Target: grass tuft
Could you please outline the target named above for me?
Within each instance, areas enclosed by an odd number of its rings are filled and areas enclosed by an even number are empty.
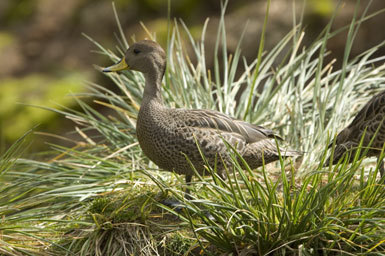
[[[216,166],[207,166],[208,177],[197,176],[191,186],[193,200],[186,201],[183,196],[183,179],[175,174],[161,171],[143,155],[135,135],[136,118],[141,101],[144,84],[144,76],[137,72],[109,73],[108,77],[121,91],[116,93],[100,85],[89,83],[89,91],[71,96],[77,101],[79,108],[71,109],[60,106],[56,109],[47,109],[61,114],[74,122],[73,135],[78,135],[71,148],[52,144],[52,151],[42,154],[51,158],[47,162],[21,158],[25,137],[19,140],[0,160],[0,255],[219,255],[361,255],[382,255],[385,250],[384,234],[385,226],[385,187],[377,180],[378,166],[372,159],[363,159],[356,153],[353,163],[348,164],[347,157],[334,166],[323,167],[327,154],[327,145],[333,142],[336,133],[350,121],[357,110],[384,87],[385,73],[384,56],[373,57],[385,42],[375,46],[352,59],[349,51],[361,23],[379,13],[355,15],[350,25],[342,30],[332,31],[332,20],[315,41],[305,47],[303,41],[305,30],[298,23],[271,51],[263,51],[263,36],[259,45],[258,58],[249,63],[243,58],[239,45],[233,54],[227,53],[226,47],[225,4],[219,22],[213,69],[207,67],[205,43],[206,21],[200,40],[195,40],[183,22],[170,22],[167,50],[168,65],[163,90],[165,104],[171,107],[199,108],[214,109],[255,124],[261,124],[278,132],[288,144],[305,153],[300,160],[282,160],[252,171],[235,150],[229,147],[235,166],[227,169],[228,179],[224,180],[216,174]],[[342,68],[335,68],[334,61],[326,63],[328,41],[341,31],[348,31]],[[121,37],[116,54],[89,38],[103,55],[108,57],[114,62],[121,56],[128,44],[119,27]],[[170,196],[184,202],[179,209],[171,209],[160,202]],[[103,114],[87,99],[92,99],[98,109],[105,108],[108,114]],[[189,48],[194,56],[186,56]],[[269,31],[265,28],[265,37],[269,36]]]

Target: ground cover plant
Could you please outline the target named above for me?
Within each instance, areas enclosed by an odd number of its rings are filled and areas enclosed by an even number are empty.
[[[327,27],[311,45],[303,45],[304,30],[300,21],[295,23],[292,30],[271,50],[265,51],[263,44],[268,22],[266,17],[257,58],[249,64],[242,56],[241,47],[231,54],[226,49],[225,4],[218,29],[213,70],[207,69],[205,55],[205,34],[207,23],[203,26],[201,39],[194,39],[183,21],[170,21],[167,47],[168,65],[163,87],[163,99],[169,107],[215,109],[235,117],[274,129],[293,147],[305,153],[300,159],[285,160],[254,170],[243,168],[244,164],[236,151],[229,147],[234,159],[234,168],[227,169],[230,178],[223,180],[215,174],[215,167],[208,166],[209,177],[196,177],[191,187],[193,199],[188,201],[183,199],[183,179],[171,173],[161,171],[143,155],[135,137],[135,124],[144,85],[143,74],[128,71],[107,75],[120,90],[118,94],[101,85],[90,83],[88,92],[74,95],[80,109],[48,109],[60,113],[74,122],[74,131],[81,139],[73,141],[73,148],[52,144],[52,152],[42,152],[47,162],[21,158],[22,149],[28,144],[28,133],[3,155],[0,164],[0,254],[5,255],[381,255],[385,254],[385,189],[378,177],[378,167],[373,159],[357,159],[350,165],[345,159],[335,166],[323,167],[327,154],[327,145],[333,141],[333,136],[353,118],[354,113],[385,85],[385,56],[372,58],[384,42],[353,58],[349,54],[361,22],[381,12],[356,14],[349,26],[337,31],[332,31],[333,16]],[[334,61],[326,63],[328,39],[343,31],[347,31],[346,46],[341,68],[335,68]],[[129,45],[120,27],[119,46],[114,51],[106,49],[91,38],[100,53],[116,62]],[[174,197],[184,202],[180,209],[172,209],[159,202],[168,197]],[[90,105],[90,100],[109,109],[108,115],[103,115]],[[192,49],[193,58],[187,55],[187,46]],[[156,39],[155,35],[149,32],[148,37]]]

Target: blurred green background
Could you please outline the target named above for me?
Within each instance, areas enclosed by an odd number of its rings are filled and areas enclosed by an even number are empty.
[[[68,94],[86,91],[86,80],[111,87],[112,83],[93,67],[93,63],[102,66],[111,64],[107,58],[93,52],[96,48],[91,42],[81,35],[83,32],[105,46],[114,49],[117,43],[115,36],[118,32],[110,0],[0,0],[0,9],[0,153],[25,132],[38,124],[36,132],[56,134],[77,140],[74,134],[69,133],[74,126],[62,116],[30,105],[59,108],[66,107],[76,108],[76,101]],[[272,0],[266,35],[266,49],[272,48],[293,26],[293,8],[298,18],[306,1],[304,20],[306,29],[305,44],[312,41],[329,20],[339,1],[335,0]],[[242,44],[242,51],[248,60],[257,57],[258,44],[266,8],[266,0],[229,0],[226,19],[229,53],[233,51],[247,22],[246,34]],[[165,46],[167,27],[167,0],[116,0],[115,3],[126,37],[131,39],[133,34],[138,41],[147,36],[138,22],[143,22],[151,32],[156,32],[158,40]],[[216,26],[220,13],[221,5],[219,0],[171,0],[171,18],[182,19],[193,33],[198,38],[206,18],[210,18],[206,39],[208,64],[211,59],[216,37]],[[375,44],[385,40],[385,15],[382,13],[364,23],[355,41],[353,55],[357,55]],[[341,7],[334,24],[334,29],[349,24],[354,12],[356,0],[341,1]],[[37,152],[48,148],[47,143],[67,144],[72,142],[40,134],[36,134],[29,152]],[[332,39],[329,48],[332,52],[331,58],[342,58],[346,33]],[[374,0],[368,12],[372,12],[385,8],[385,0]],[[363,11],[369,1],[360,1],[359,14]],[[378,53],[384,55],[384,49]]]

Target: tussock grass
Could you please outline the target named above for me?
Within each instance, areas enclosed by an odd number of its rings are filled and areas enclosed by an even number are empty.
[[[226,255],[379,255],[385,252],[384,236],[385,224],[385,188],[377,179],[378,166],[373,167],[373,161],[356,158],[350,165],[345,158],[335,166],[323,168],[327,149],[335,134],[351,120],[355,112],[374,94],[384,88],[385,71],[384,56],[373,59],[373,55],[384,43],[375,46],[355,58],[350,58],[350,50],[361,23],[376,14],[355,15],[350,26],[338,31],[331,31],[332,21],[311,45],[302,45],[304,31],[299,23],[270,51],[264,51],[263,38],[269,34],[266,28],[267,22],[258,48],[259,58],[249,63],[243,58],[240,47],[231,55],[226,51],[225,4],[218,29],[214,66],[210,71],[205,60],[205,23],[201,38],[197,40],[192,37],[183,21],[170,22],[170,33],[167,47],[168,65],[163,88],[164,102],[171,107],[215,109],[238,118],[274,129],[293,147],[305,153],[298,163],[280,160],[276,165],[265,166],[256,170],[245,169],[242,158],[230,147],[235,163],[233,169],[228,169],[229,179],[225,181],[215,174],[215,167],[208,166],[209,177],[197,177],[191,187],[193,200],[183,200],[183,179],[174,174],[160,171],[142,154],[135,136],[135,125],[145,80],[140,73],[126,71],[120,74],[108,74],[112,82],[121,89],[119,95],[100,85],[90,83],[88,92],[74,95],[81,109],[48,109],[58,112],[74,122],[74,132],[82,138],[70,148],[52,144],[51,160],[46,162],[18,158],[24,146],[22,137],[0,160],[0,255],[217,255],[221,253]],[[343,30],[348,31],[342,69],[336,69],[332,63],[323,63],[329,53],[326,47],[328,40]],[[98,48],[100,53],[116,62],[129,45],[122,32],[117,54],[89,38]],[[180,209],[171,209],[158,202],[170,196],[177,198],[184,202]],[[94,103],[109,109],[107,117],[96,110],[83,99],[93,99]],[[186,55],[188,46],[192,49],[196,62]]]

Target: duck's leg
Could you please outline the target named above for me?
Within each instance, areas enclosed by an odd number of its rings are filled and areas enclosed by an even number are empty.
[[[179,211],[184,207],[184,203],[174,198],[170,198],[163,200],[162,203],[167,206],[174,209],[174,210]],[[191,200],[192,198],[190,194],[189,184],[190,185],[191,185],[192,175],[186,175],[185,179],[187,188],[186,189],[184,193],[184,198],[187,200]]]
[[[192,175],[186,175],[185,177],[186,187],[187,185],[184,196],[186,200],[191,200],[192,198],[190,194],[190,191],[189,186],[191,185]]]
[[[384,161],[383,159],[380,164],[379,173],[380,171],[381,178],[383,178],[385,174],[385,170]]]

